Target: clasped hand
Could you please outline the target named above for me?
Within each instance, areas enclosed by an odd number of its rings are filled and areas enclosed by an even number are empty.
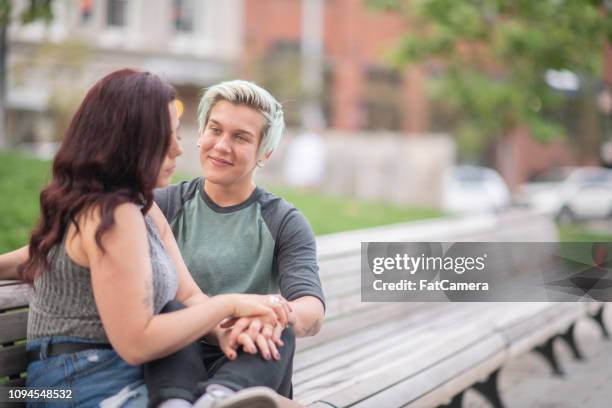
[[[276,321],[271,323],[269,319],[261,317],[243,317],[226,319],[215,329],[219,346],[229,360],[234,360],[240,347],[245,353],[255,354],[259,353],[265,360],[273,359],[280,360],[280,355],[278,348],[284,344],[281,338],[282,331],[289,325],[295,324],[295,314],[287,301],[279,295],[266,296],[262,295],[265,300],[274,310],[277,317]]]

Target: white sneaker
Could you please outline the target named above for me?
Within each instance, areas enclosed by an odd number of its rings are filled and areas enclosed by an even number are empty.
[[[183,399],[170,399],[163,402],[156,407],[159,408],[192,408],[192,404],[189,402]]]
[[[249,388],[236,392],[226,387],[215,384],[211,384],[206,388],[206,392],[194,403],[194,408],[279,408],[275,392],[267,387],[255,387]]]

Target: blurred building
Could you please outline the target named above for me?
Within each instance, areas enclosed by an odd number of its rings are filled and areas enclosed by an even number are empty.
[[[323,21],[323,49],[325,88],[321,99],[327,124],[332,128],[347,131],[384,129],[409,133],[418,133],[429,129],[428,105],[423,86],[423,74],[418,67],[401,72],[390,68],[382,56],[407,28],[404,20],[395,13],[375,11],[368,8],[362,0],[324,1],[320,16]],[[245,0],[245,45],[243,57],[243,66],[245,75],[258,78],[272,88],[278,88],[275,93],[292,103],[298,100],[300,89],[294,85],[299,83],[299,64],[302,29],[302,0]],[[295,125],[299,124],[297,118],[293,118]]]
[[[371,9],[364,0],[325,0],[321,15],[324,29],[323,38],[325,88],[320,98],[327,123],[333,130],[349,132],[386,130],[416,136],[449,131],[445,115],[426,94],[425,81],[428,75],[436,75],[418,66],[411,66],[404,70],[391,69],[384,55],[410,27],[404,18],[394,13]],[[261,81],[289,104],[298,104],[300,100],[299,64],[302,27],[302,0],[244,0],[245,18],[245,46],[243,56],[243,74]],[[578,92],[568,92],[566,105],[554,113],[567,127],[574,140],[559,140],[543,145],[531,137],[527,128],[518,128],[486,153],[485,163],[498,169],[512,188],[550,167],[574,164],[595,164],[599,163],[598,150],[596,109]],[[609,62],[603,78],[608,84],[612,83],[612,63]],[[300,125],[300,115],[289,115],[290,123]],[[612,51],[606,47],[607,60],[612,62]],[[591,112],[581,112],[585,105]]]
[[[185,106],[184,126],[194,128],[196,109],[202,87],[232,76],[243,47],[242,0],[75,0],[53,2],[53,19],[51,23],[37,22],[25,25],[13,22],[9,31],[10,44],[8,89],[9,129],[14,141],[58,140],[61,136],[62,116],[70,117],[85,91],[94,81],[114,69],[125,66],[149,70],[162,76],[175,86]],[[14,14],[18,15],[28,1],[15,0]]]
[[[259,82],[281,100],[286,108],[286,118],[291,127],[302,126],[301,108],[305,98],[302,83],[302,17],[304,0],[83,0],[57,1],[53,1],[54,19],[49,25],[39,21],[25,26],[15,23],[10,27],[9,84],[8,100],[10,133],[14,142],[57,140],[85,90],[98,78],[115,68],[129,66],[150,70],[163,76],[176,87],[184,103],[183,134],[189,137],[197,135],[195,120],[198,99],[202,88],[220,80],[239,76]],[[404,18],[394,13],[370,9],[365,0],[320,0],[322,29],[322,70],[323,86],[318,97],[330,134],[380,135],[380,131],[397,136],[408,135],[417,139],[449,131],[444,113],[428,98],[424,82],[430,73],[415,65],[402,70],[391,68],[384,55],[410,27]],[[579,160],[595,163],[599,157],[578,152],[563,140],[545,146],[534,141],[526,129],[517,130],[488,152],[489,164],[497,168],[512,187],[550,166],[576,164]],[[576,110],[570,97],[566,111],[559,112],[559,116],[569,122],[578,140],[591,130],[592,122],[578,123],[571,114]],[[604,84],[612,93],[612,63],[608,62],[604,75]],[[198,163],[190,149],[186,149],[185,163]],[[14,0],[16,15],[27,0]],[[607,47],[607,60],[612,62],[612,51]],[[608,133],[612,132],[612,121],[608,116]]]

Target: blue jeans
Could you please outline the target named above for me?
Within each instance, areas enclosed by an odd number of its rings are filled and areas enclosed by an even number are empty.
[[[68,353],[48,358],[46,354],[49,344],[70,342],[71,343],[93,343],[93,341],[74,337],[54,336],[34,340],[27,343],[27,350],[40,350],[40,359],[29,364],[27,372],[26,386],[30,387],[51,388],[62,388],[72,390],[72,399],[58,402],[36,403],[29,403],[27,407],[51,407],[55,408],[66,407],[119,407],[142,408],[147,406],[148,399],[141,366],[129,366],[113,349],[93,349],[72,353]]]

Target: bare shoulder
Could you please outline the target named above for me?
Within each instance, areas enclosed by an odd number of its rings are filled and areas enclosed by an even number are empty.
[[[167,220],[163,213],[157,204],[154,202],[147,214],[151,217],[159,233],[162,238],[169,230],[169,225]]]
[[[102,238],[103,244],[108,241],[131,239],[139,233],[146,234],[146,228],[140,207],[133,203],[122,203],[115,208],[113,212],[113,224],[104,235]],[[97,246],[95,239],[95,235],[102,222],[102,215],[99,206],[94,206],[81,213],[77,219],[79,227],[85,247]]]

